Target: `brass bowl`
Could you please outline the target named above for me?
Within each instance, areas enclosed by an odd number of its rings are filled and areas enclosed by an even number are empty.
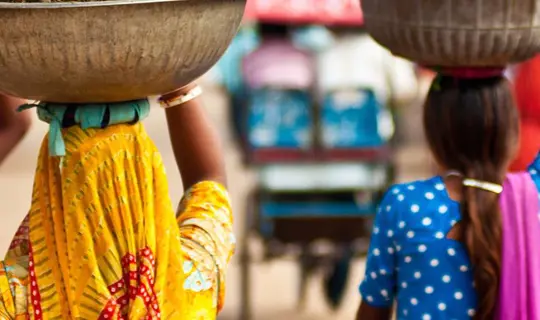
[[[362,0],[364,19],[368,31],[376,41],[388,48],[395,54],[428,66],[504,66],[508,64],[525,60],[540,52],[540,0]]]
[[[168,92],[187,84],[204,74],[223,54],[235,34],[242,19],[246,0],[114,0],[93,2],[15,3],[0,3],[0,92],[29,99],[51,102],[112,102],[132,100]]]

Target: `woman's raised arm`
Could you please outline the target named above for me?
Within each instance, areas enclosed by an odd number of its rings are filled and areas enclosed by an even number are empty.
[[[216,129],[212,126],[203,109],[202,104],[198,97],[197,85],[191,85],[176,92],[164,96],[161,100],[176,99],[181,105],[173,106],[166,109],[166,113],[171,140],[177,164],[181,174],[185,192],[177,213],[177,218],[183,250],[191,260],[195,269],[210,283],[216,284],[210,295],[203,295],[217,305],[217,311],[221,310],[224,301],[226,268],[235,249],[235,238],[233,232],[233,216],[229,198],[225,185],[226,178],[222,148]],[[197,300],[204,299],[201,291]],[[187,102],[181,101],[183,96]]]
[[[166,114],[171,142],[178,167],[181,174],[185,191],[198,182],[209,180],[217,182],[226,185],[226,178],[222,146],[216,129],[212,125],[205,112],[202,105],[201,98],[197,97],[180,105],[172,107],[166,109]],[[190,93],[197,86],[193,84],[163,96],[162,99],[166,100],[176,96],[181,96]]]

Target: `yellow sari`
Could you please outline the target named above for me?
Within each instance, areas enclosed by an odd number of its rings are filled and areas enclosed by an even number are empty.
[[[178,214],[174,213],[169,196],[165,172],[161,156],[140,123],[132,125],[120,124],[101,129],[81,129],[78,125],[63,130],[66,152],[64,157],[50,157],[47,150],[48,138],[42,143],[35,176],[31,209],[16,234],[0,270],[0,319],[127,319],[132,320],[149,319],[214,320],[223,303],[225,282],[225,270],[234,249],[234,237],[232,231],[232,215],[227,192],[221,185],[209,181],[196,184],[184,196]]]

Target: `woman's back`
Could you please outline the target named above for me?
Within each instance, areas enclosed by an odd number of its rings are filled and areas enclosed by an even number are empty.
[[[394,186],[385,197],[380,211],[376,218],[365,280],[361,286],[363,302],[359,312],[359,319],[389,319],[394,301],[398,302],[398,319],[464,319],[487,320],[498,319],[526,320],[537,319],[536,294],[540,288],[539,260],[526,258],[534,244],[540,243],[536,238],[540,231],[538,195],[540,191],[537,163],[532,166],[529,173],[507,175],[508,168],[515,155],[519,134],[519,121],[510,88],[500,69],[483,68],[477,69],[443,69],[430,89],[424,108],[423,123],[429,147],[441,175],[427,180]],[[518,279],[512,272],[518,268],[523,271]],[[515,296],[517,300],[510,309],[508,304]]]
[[[435,319],[470,319],[475,313],[477,298],[474,287],[471,263],[465,247],[459,242],[447,236],[455,224],[461,220],[460,204],[450,198],[442,177],[437,176],[430,179],[393,186],[385,196],[376,219],[368,257],[369,262],[366,268],[366,276],[360,288],[363,299],[375,306],[382,307],[390,306],[395,298],[398,304],[397,319],[420,319],[424,320]],[[530,173],[537,186],[540,197],[540,175],[535,167],[531,166]]]

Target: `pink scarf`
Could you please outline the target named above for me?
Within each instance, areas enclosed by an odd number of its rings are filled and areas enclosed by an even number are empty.
[[[508,174],[500,200],[503,230],[502,245],[502,261],[499,299],[496,320],[540,320],[540,224],[538,216],[540,210],[539,206],[538,191],[529,173]]]

